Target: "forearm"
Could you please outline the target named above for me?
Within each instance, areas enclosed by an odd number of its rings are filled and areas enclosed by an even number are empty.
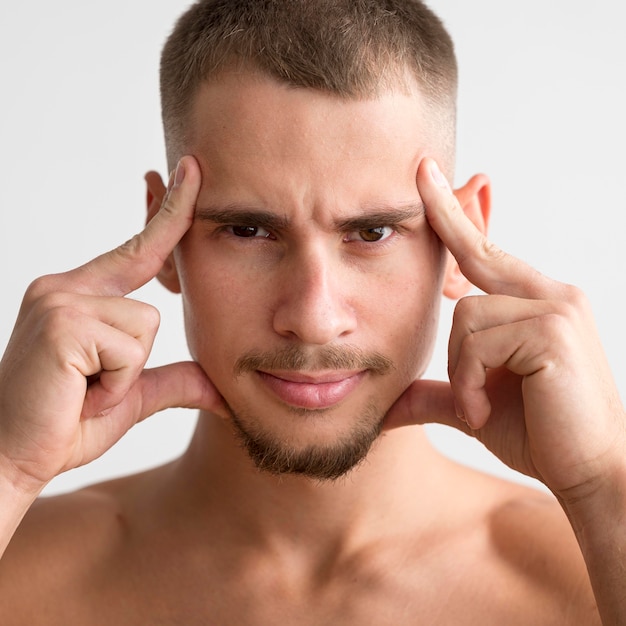
[[[11,479],[10,474],[0,463],[0,467],[6,471],[0,471],[0,558],[1,558],[24,516],[40,493],[41,489],[22,489]]]
[[[573,498],[561,501],[575,532],[586,563],[599,611],[605,626],[626,626],[626,459],[624,465],[602,480],[601,484],[593,486],[587,494],[578,494]]]

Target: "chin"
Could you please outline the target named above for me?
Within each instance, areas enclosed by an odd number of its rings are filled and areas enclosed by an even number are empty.
[[[277,431],[263,424],[262,420],[228,407],[235,436],[258,469],[274,475],[298,475],[321,481],[331,481],[343,477],[362,463],[381,434],[386,411],[371,405],[359,412],[359,417],[348,426],[336,427],[336,420],[324,411],[311,411],[303,409],[293,409],[302,424],[292,426],[300,432],[290,433]]]

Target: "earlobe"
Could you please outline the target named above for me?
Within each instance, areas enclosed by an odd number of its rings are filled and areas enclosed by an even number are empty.
[[[150,171],[144,176],[147,187],[146,201],[147,205],[146,223],[150,221],[156,214],[159,210],[164,200],[167,189],[161,177],[157,172]],[[180,282],[178,276],[175,260],[173,254],[169,254],[157,276],[158,280],[165,288],[174,293],[180,293]]]
[[[455,190],[454,193],[460,205],[467,216],[481,233],[487,234],[491,208],[491,186],[488,177],[483,174],[476,174],[465,185]],[[456,261],[450,252],[447,252],[447,262],[443,288],[443,294],[450,299],[456,300],[467,294],[472,285],[462,273]]]

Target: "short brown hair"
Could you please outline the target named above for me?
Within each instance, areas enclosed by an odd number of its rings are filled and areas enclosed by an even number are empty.
[[[324,91],[345,98],[372,98],[384,88],[400,84],[409,72],[416,79],[422,93],[437,113],[438,135],[453,162],[456,108],[457,66],[452,40],[437,16],[421,0],[199,0],[180,17],[164,47],[161,59],[161,98],[163,122],[170,166],[181,156],[191,104],[199,86],[233,65],[257,70],[290,85]]]

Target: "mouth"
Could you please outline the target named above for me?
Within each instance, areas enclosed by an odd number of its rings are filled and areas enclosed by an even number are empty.
[[[271,373],[258,370],[255,372],[265,386],[284,403],[295,407],[307,409],[325,409],[337,404],[344,400],[361,383],[368,370],[352,371],[331,370],[320,372],[275,371]]]

